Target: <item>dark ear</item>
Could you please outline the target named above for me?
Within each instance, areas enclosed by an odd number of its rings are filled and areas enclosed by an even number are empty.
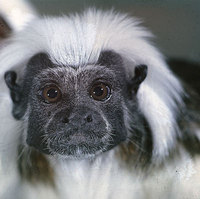
[[[20,102],[21,92],[20,86],[16,83],[17,76],[16,72],[12,71],[7,71],[9,72],[6,72],[4,76],[5,80],[5,81],[7,85],[10,90],[11,97],[14,103],[18,103]]]
[[[133,92],[136,93],[137,93],[138,89],[140,85],[145,79],[147,75],[147,69],[148,69],[146,65],[139,65],[135,67],[135,74],[130,83],[129,84],[128,88],[131,94],[131,97]]]
[[[9,71],[4,74],[5,81],[7,85],[10,90],[11,98],[14,104],[12,113],[15,118],[18,119],[22,118],[24,114],[26,109],[25,104],[22,99],[22,89],[16,82],[17,76],[16,72],[12,71]]]

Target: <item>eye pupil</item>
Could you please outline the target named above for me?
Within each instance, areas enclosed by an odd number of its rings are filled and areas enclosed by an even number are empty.
[[[93,94],[97,96],[102,96],[104,92],[104,89],[102,87],[98,86],[95,88],[94,87]]]
[[[58,91],[52,88],[53,89],[49,89],[47,92],[47,96],[50,98],[56,98],[58,95]]]

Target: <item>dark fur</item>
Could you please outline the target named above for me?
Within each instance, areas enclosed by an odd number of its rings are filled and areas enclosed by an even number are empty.
[[[54,171],[51,167],[48,161],[45,156],[41,153],[31,148],[28,149],[23,146],[19,146],[18,157],[18,167],[20,175],[22,179],[22,180],[30,182],[34,184],[36,184],[39,182],[43,182],[41,183],[52,185],[50,186],[55,187],[54,175]]]
[[[182,83],[185,89],[186,93],[185,97],[184,95],[184,100],[185,106],[179,108],[180,111],[177,118],[182,135],[178,140],[186,149],[193,156],[199,154],[200,154],[200,142],[196,135],[193,131],[197,128],[200,128],[200,64],[196,62],[187,61],[185,60],[174,59],[170,59],[169,58],[168,63],[171,69],[178,77]]]
[[[9,36],[11,32],[11,29],[8,23],[6,23],[6,22],[2,16],[0,14],[0,40],[5,38]]]

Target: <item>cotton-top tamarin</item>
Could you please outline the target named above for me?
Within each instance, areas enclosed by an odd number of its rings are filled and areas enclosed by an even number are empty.
[[[148,41],[152,34],[140,25],[138,20],[125,14],[120,14],[114,11],[102,11],[90,9],[82,13],[68,16],[36,18],[29,23],[26,27],[10,36],[5,42],[0,52],[1,95],[0,102],[1,113],[0,140],[0,172],[1,176],[0,183],[4,188],[0,191],[0,198],[31,199],[56,199],[117,199],[124,198],[128,199],[167,198],[181,198],[187,192],[191,194],[199,190],[193,188],[191,192],[181,188],[184,183],[181,179],[181,175],[192,176],[186,172],[195,171],[191,155],[198,154],[200,147],[199,143],[200,133],[199,95],[194,91],[187,89],[169,69],[159,51]]]

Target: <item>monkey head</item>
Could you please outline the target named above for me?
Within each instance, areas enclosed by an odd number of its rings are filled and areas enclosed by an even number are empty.
[[[10,90],[11,97],[13,101],[13,116],[18,120],[22,120],[27,126],[24,133],[25,141],[27,145],[33,147],[42,152],[48,154],[74,158],[87,158],[109,150],[130,137],[129,133],[130,128],[134,129],[134,125],[129,124],[127,113],[129,109],[134,119],[134,123],[141,123],[141,114],[138,109],[136,94],[140,85],[146,77],[147,73],[147,65],[140,65],[135,67],[135,74],[127,74],[124,65],[124,59],[117,53],[111,50],[105,50],[100,53],[96,63],[88,63],[81,66],[64,66],[53,63],[48,55],[44,53],[37,54],[30,59],[21,80],[17,82],[17,74],[13,71],[8,71],[5,75],[5,81]]]

